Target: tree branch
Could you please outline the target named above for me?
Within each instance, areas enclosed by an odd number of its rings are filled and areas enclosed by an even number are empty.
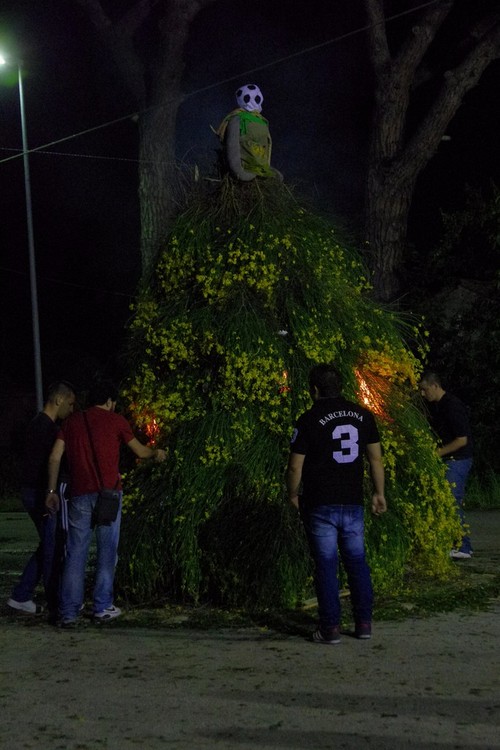
[[[171,0],[168,3],[160,23],[160,29],[162,33],[168,33],[169,30],[173,30],[170,25],[174,19],[174,26],[182,25],[187,28],[202,9],[217,0]]]
[[[490,26],[480,42],[475,46],[461,64],[444,74],[444,81],[441,91],[427,115],[409,143],[397,164],[393,167],[402,175],[417,168],[419,172],[436,150],[449,123],[460,106],[466,93],[476,86],[483,72],[489,64],[500,57],[500,20],[494,26]]]
[[[102,33],[103,31],[111,26],[111,21],[105,13],[99,0],[76,0],[77,3],[86,11],[89,18],[98,31]]]
[[[383,0],[365,0],[365,6],[370,26],[368,32],[370,43],[370,50],[373,67],[377,78],[390,65],[391,57],[388,45],[385,23],[385,17],[383,7]]]
[[[121,18],[116,25],[117,33],[120,35],[132,38],[138,29],[149,16],[152,9],[162,0],[138,0]]]
[[[401,48],[394,60],[393,67],[393,77],[399,80],[401,84],[408,85],[413,78],[418,67],[442,24],[448,15],[454,3],[454,0],[447,0],[437,5],[430,7],[414,27],[406,42]]]
[[[136,103],[140,105],[145,103],[146,94],[143,65],[134,48],[133,38],[134,34],[147,17],[152,8],[160,0],[140,0],[117,22],[113,23],[103,10],[100,0],[75,0],[79,5],[85,9],[90,19],[101,37],[103,45],[110,49],[113,59]]]
[[[500,9],[495,10],[483,18],[479,19],[471,29],[468,35],[476,41],[480,39],[490,32],[500,21]]]
[[[376,99],[374,111],[374,117],[377,123],[376,137],[372,138],[371,149],[374,158],[393,159],[403,146],[405,128],[410,96],[411,84],[414,79],[416,70],[437,32],[453,5],[454,0],[444,0],[438,5],[433,5],[422,16],[418,26],[414,27],[407,42],[403,44],[396,57],[391,57],[387,37],[387,24],[384,13],[384,0],[365,0],[368,15],[372,25],[369,32],[371,44],[371,57],[376,79]]]

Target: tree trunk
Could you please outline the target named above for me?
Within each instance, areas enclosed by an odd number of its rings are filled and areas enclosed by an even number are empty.
[[[154,267],[162,243],[168,232],[170,223],[178,205],[180,177],[175,157],[176,124],[179,107],[182,101],[182,77],[184,69],[183,55],[191,24],[201,8],[215,0],[170,0],[163,3],[164,9],[159,25],[160,39],[158,56],[151,68],[151,88],[147,102],[147,109],[140,114],[139,124],[140,142],[139,190],[141,225],[141,249],[143,277],[146,278]]]
[[[87,12],[101,38],[103,45],[109,49],[133,100],[133,106],[138,107],[139,143],[139,192],[141,227],[141,250],[143,279],[147,277],[154,265],[163,240],[168,232],[169,223],[177,206],[178,171],[175,162],[175,141],[177,113],[182,100],[181,85],[184,66],[183,55],[191,24],[198,13],[215,0],[137,0],[116,22],[107,16],[99,0],[76,0]],[[143,34],[140,45],[136,45],[136,36],[139,31]],[[138,48],[146,51],[140,54]],[[145,43],[146,36],[150,43]]]
[[[139,122],[139,198],[140,206],[142,271],[145,278],[153,268],[163,238],[167,235],[169,223],[175,210],[175,155],[173,145],[175,137],[175,120],[179,104],[177,103],[166,112],[166,107],[142,115]]]
[[[465,94],[477,84],[483,72],[490,62],[500,56],[500,10],[496,9],[488,16],[479,19],[465,31],[466,35],[462,48],[466,50],[462,60],[454,69],[438,72],[442,82],[433,101],[409,136],[407,119],[411,96],[419,78],[423,80],[434,77],[423,65],[423,60],[438,31],[453,8],[455,0],[446,0],[432,5],[421,15],[395,54],[390,51],[387,36],[387,26],[384,14],[384,0],[364,0],[370,24],[369,32],[371,60],[375,77],[375,102],[373,115],[365,206],[365,234],[369,249],[375,295],[382,301],[394,300],[400,289],[399,272],[405,259],[408,215],[416,180],[437,149],[449,123],[459,107]]]
[[[382,301],[391,301],[396,298],[401,286],[398,272],[402,264],[406,245],[407,219],[413,191],[413,183],[407,182],[403,184],[390,172],[381,175],[379,169],[369,169],[366,203],[366,238],[368,245],[368,254],[372,271],[372,282],[376,298]]]

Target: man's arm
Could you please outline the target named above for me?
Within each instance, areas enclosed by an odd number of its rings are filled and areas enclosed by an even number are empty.
[[[134,438],[126,444],[139,458],[143,459],[154,458],[158,462],[163,462],[166,458],[166,453],[163,449],[153,448],[143,445],[138,439]]]
[[[45,504],[50,513],[56,513],[59,509],[59,497],[57,491],[57,482],[60,468],[61,460],[65,450],[65,444],[63,440],[58,437],[55,442],[48,460],[48,486]]]
[[[468,441],[467,435],[470,433],[469,419],[465,405],[457,399],[448,400],[444,399],[439,403],[444,403],[442,414],[443,423],[446,428],[447,438],[452,438],[446,443],[437,447],[437,453],[439,457],[444,457],[452,454],[467,445]]]
[[[441,446],[437,448],[437,452],[438,456],[443,457],[447,455],[452,454],[461,448],[468,444],[468,440],[467,436],[460,436],[462,437],[457,437],[453,440],[445,445]]]
[[[302,470],[305,456],[304,454],[290,453],[286,475],[286,484],[289,501],[298,509],[299,505],[299,492],[302,475]]]
[[[387,510],[387,506],[384,494],[385,477],[382,456],[381,445],[379,441],[378,443],[367,444],[367,455],[370,465],[371,475],[375,491],[372,497],[372,512],[377,515],[383,513]]]

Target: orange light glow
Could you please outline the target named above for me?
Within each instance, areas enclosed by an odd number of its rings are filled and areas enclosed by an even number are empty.
[[[373,386],[371,388],[368,384],[366,378],[359,370],[355,370],[355,374],[359,387],[358,396],[362,404],[376,415],[385,419],[388,419],[388,415],[384,407],[384,401],[382,395],[376,392]],[[369,378],[372,380],[375,378]]]
[[[153,446],[157,443],[156,442],[157,438],[160,432],[160,428],[156,419],[151,417],[151,420],[145,424],[144,428],[144,432],[148,439],[149,444]]]
[[[279,394],[290,392],[291,388],[288,383],[288,371],[284,370],[281,377],[280,381],[280,385],[278,389]]]

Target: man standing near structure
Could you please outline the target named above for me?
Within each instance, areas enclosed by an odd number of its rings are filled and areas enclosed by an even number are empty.
[[[56,489],[56,481],[62,456],[66,453],[70,477],[71,495],[68,506],[69,525],[67,555],[63,575],[60,606],[61,626],[69,628],[76,626],[84,598],[84,583],[87,558],[94,525],[96,529],[97,555],[93,607],[94,619],[101,622],[120,616],[121,610],[113,604],[113,587],[120,530],[121,510],[121,483],[119,471],[119,456],[121,444],[126,444],[139,458],[165,461],[165,451],[145,446],[136,439],[129,424],[123,416],[115,413],[118,391],[112,383],[104,382],[96,385],[90,395],[91,408],[73,415],[64,425],[57,438],[49,459],[49,486],[45,503],[50,512],[54,512],[59,506],[59,498]],[[99,496],[105,487],[117,496],[115,519],[100,519],[97,514]]]
[[[33,601],[35,587],[43,579],[50,618],[58,609],[58,589],[60,581],[60,561],[57,557],[56,544],[57,521],[55,515],[48,515],[45,506],[45,498],[47,486],[47,467],[48,459],[59,430],[58,422],[65,419],[73,411],[75,400],[73,386],[62,380],[49,386],[43,410],[31,421],[26,431],[22,475],[22,503],[36,527],[39,538],[38,548],[31,556],[7,603],[10,608],[26,614],[40,614],[44,608]]]
[[[310,394],[314,402],[313,406],[299,418],[292,437],[286,480],[289,500],[300,510],[315,565],[315,584],[318,603],[319,626],[313,635],[314,642],[329,644],[339,644],[341,615],[338,574],[338,552],[346,572],[350,590],[356,637],[362,639],[371,638],[373,595],[370,571],[366,559],[364,540],[364,497],[363,493],[364,453],[368,459],[375,491],[372,498],[372,512],[378,515],[386,511],[384,492],[384,473],[379,435],[373,415],[367,409],[347,400],[341,395],[342,383],[340,374],[332,364],[321,364],[312,368],[309,377]]]
[[[428,371],[423,374],[420,384],[420,393],[429,405],[430,425],[441,442],[436,451],[446,465],[446,478],[449,483],[456,502],[459,517],[463,532],[461,543],[458,549],[452,549],[450,554],[453,559],[468,559],[472,557],[473,553],[470,537],[465,523],[464,502],[466,482],[472,465],[473,446],[471,429],[466,407],[460,399],[443,389],[440,378],[435,372]]]

